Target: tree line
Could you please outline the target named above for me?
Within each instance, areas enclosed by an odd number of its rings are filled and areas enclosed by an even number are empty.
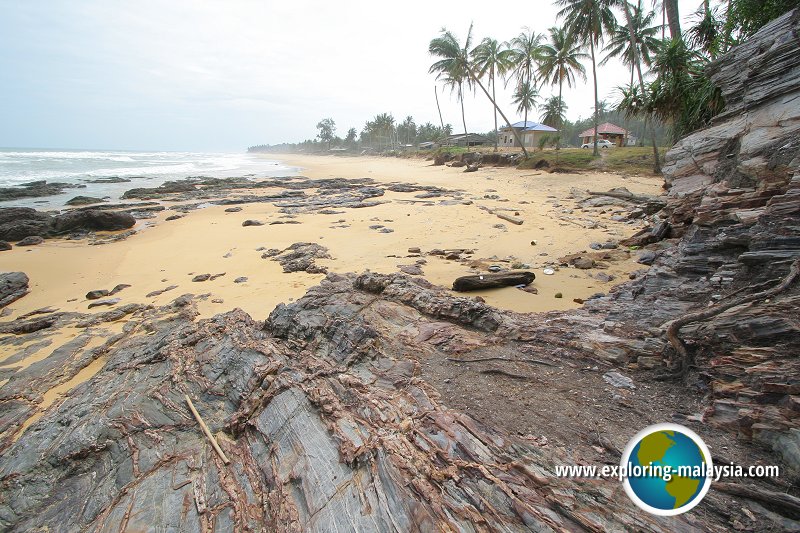
[[[464,99],[467,92],[481,90],[493,107],[495,127],[488,135],[497,147],[498,114],[508,128],[511,123],[496,99],[496,82],[513,83],[512,103],[525,121],[538,110],[538,120],[559,130],[553,142],[557,150],[565,140],[568,145],[584,129],[593,127],[596,140],[600,119],[621,121],[641,139],[648,137],[654,153],[655,172],[660,172],[658,145],[662,139],[673,141],[707,124],[724,106],[721,95],[706,74],[706,66],[718,56],[745,40],[768,22],[800,5],[800,0],[703,0],[690,18],[692,24],[683,32],[677,0],[634,0],[557,0],[559,25],[555,25],[542,35],[525,27],[516,37],[505,42],[486,36],[476,44],[471,24],[463,41],[445,27],[429,42],[429,52],[434,59],[428,70],[460,102],[463,131],[468,133]],[[382,113],[367,121],[362,129],[350,128],[344,137],[337,136],[335,122],[328,117],[317,124],[318,137],[293,145],[250,147],[254,150],[294,148],[304,150],[336,147],[387,150],[428,141],[440,142],[453,132],[452,126],[444,123],[439,109],[439,126],[428,122],[418,126],[410,115],[398,123],[390,113]],[[587,65],[591,66],[594,101],[592,120],[569,121],[566,117],[567,106],[563,103],[563,89],[588,80]],[[598,67],[615,57],[630,69],[630,83],[617,88],[618,101],[610,106],[598,98]],[[511,129],[526,157],[527,151],[516,130]],[[552,88],[552,94],[544,99],[541,93],[546,86]],[[438,88],[434,89],[438,107]]]

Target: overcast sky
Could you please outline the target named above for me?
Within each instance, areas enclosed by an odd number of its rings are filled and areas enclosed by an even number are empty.
[[[366,120],[381,112],[391,112],[398,121],[411,114],[418,124],[438,121],[427,43],[445,26],[462,38],[473,20],[475,43],[486,35],[503,41],[518,35],[525,25],[541,33],[556,24],[556,8],[550,2],[422,1],[389,2],[288,0],[279,2],[234,0],[218,1],[26,1],[0,0],[0,146],[15,147],[240,151],[253,144],[303,140],[316,136],[315,124],[324,117],[333,118],[342,137],[350,126],[361,130]],[[483,132],[493,129],[492,107],[481,93],[465,98],[468,130]],[[599,70],[599,98],[615,101],[614,87],[628,83],[629,71],[614,61]],[[592,81],[564,92],[570,120],[591,115]],[[453,95],[439,91],[444,121],[461,131],[460,109]],[[497,95],[509,118],[519,119],[510,103],[510,89]],[[695,10],[702,0],[680,0],[683,18]],[[547,97],[551,90],[548,86],[541,91]],[[591,64],[585,65],[591,80]]]

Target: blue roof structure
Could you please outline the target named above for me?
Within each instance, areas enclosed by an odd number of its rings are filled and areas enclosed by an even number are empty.
[[[531,121],[520,121],[513,124],[512,125],[513,128],[520,128],[524,131],[533,131],[554,132],[559,131],[547,125]]]

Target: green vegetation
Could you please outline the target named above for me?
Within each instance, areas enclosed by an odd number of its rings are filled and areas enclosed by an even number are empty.
[[[519,165],[519,169],[531,169],[543,166],[541,161],[545,161],[547,165],[545,169],[557,168],[564,171],[605,171],[625,174],[652,175],[654,160],[652,149],[648,147],[623,147],[619,148],[603,149],[599,157],[595,157],[591,150],[575,148],[562,149],[557,151],[551,149],[538,151]],[[662,158],[667,149],[659,148],[659,154]]]

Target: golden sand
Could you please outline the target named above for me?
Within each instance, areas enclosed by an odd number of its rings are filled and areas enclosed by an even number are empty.
[[[598,219],[605,228],[586,229],[582,226],[589,215],[582,213],[563,214],[564,209],[574,208],[574,201],[564,201],[571,187],[602,190],[621,185],[636,193],[658,194],[661,181],[655,178],[623,178],[610,174],[565,175],[494,167],[467,174],[456,168],[434,167],[427,161],[361,157],[287,156],[285,162],[302,168],[301,174],[308,177],[368,177],[380,182],[398,181],[465,190],[473,205],[428,205],[415,199],[413,194],[388,192],[380,199],[392,202],[364,209],[342,209],[343,215],[302,214],[296,219],[302,223],[241,227],[243,220],[256,219],[266,222],[277,220],[280,214],[272,204],[246,204],[240,213],[226,213],[221,205],[193,211],[180,220],[164,222],[171,210],[139,225],[142,231],[124,241],[98,246],[87,246],[85,242],[52,240],[36,247],[19,248],[0,254],[0,269],[24,271],[31,279],[31,293],[13,304],[12,318],[41,307],[54,306],[63,311],[88,311],[84,294],[95,289],[110,289],[121,282],[132,286],[114,296],[125,302],[163,304],[184,293],[209,294],[199,308],[204,317],[238,307],[263,320],[278,303],[296,300],[323,277],[304,273],[284,274],[278,263],[262,259],[258,247],[283,249],[296,242],[316,242],[328,248],[334,259],[318,261],[334,272],[396,272],[399,264],[414,264],[414,258],[405,258],[408,248],[473,249],[473,258],[513,258],[515,262],[530,264],[537,275],[538,296],[510,288],[477,293],[493,306],[520,311],[542,311],[575,307],[574,298],[584,298],[611,286],[591,277],[592,271],[562,269],[552,276],[541,275],[541,265],[563,255],[588,249],[589,242],[624,238],[637,228],[611,221],[608,214]],[[466,265],[430,255],[422,268],[428,281],[449,288],[454,278],[471,273]],[[526,221],[520,226],[512,225],[479,208],[507,209]],[[631,260],[604,271],[619,278],[637,267]],[[192,283],[193,275],[226,273],[213,281]],[[149,299],[145,294],[176,284],[178,288]],[[395,230],[385,234],[368,228],[378,223]],[[508,202],[483,198],[487,195],[497,195]],[[250,279],[244,283],[233,283],[241,275]],[[556,291],[564,294],[562,299],[553,298]],[[505,230],[492,227],[503,223]]]

